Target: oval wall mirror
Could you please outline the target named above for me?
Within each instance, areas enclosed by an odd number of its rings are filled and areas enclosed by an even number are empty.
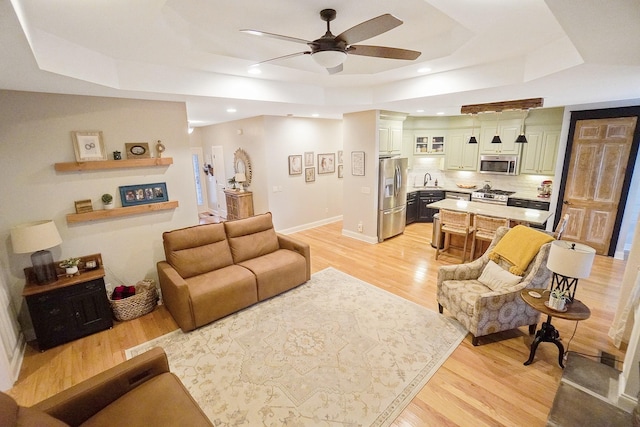
[[[246,177],[245,186],[250,186],[252,179],[252,169],[250,160],[248,154],[242,149],[237,149],[234,154],[234,170],[235,174],[244,173]]]

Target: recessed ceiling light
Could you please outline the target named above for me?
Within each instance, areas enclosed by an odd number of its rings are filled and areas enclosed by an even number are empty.
[[[415,111],[418,113],[422,113],[425,111],[423,109],[419,109]]]
[[[261,74],[261,70],[259,66],[257,65],[253,65],[248,68],[248,73],[256,75]]]
[[[417,70],[420,73],[426,73],[431,71],[431,68],[426,67],[422,67]]]
[[[443,115],[446,113],[442,112],[438,112],[435,114],[439,115]]]
[[[313,112],[312,117],[319,117],[319,114],[318,113],[314,113]]]
[[[229,113],[235,113],[237,110],[234,108],[227,108],[226,112],[227,111]]]

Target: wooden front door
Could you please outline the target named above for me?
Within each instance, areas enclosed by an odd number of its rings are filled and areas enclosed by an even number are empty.
[[[621,201],[624,205],[627,196],[621,198],[625,183],[627,168],[632,147],[637,117],[612,118],[576,120],[564,190],[562,216],[569,213],[569,221],[563,239],[581,242],[594,248],[598,254],[608,255]]]

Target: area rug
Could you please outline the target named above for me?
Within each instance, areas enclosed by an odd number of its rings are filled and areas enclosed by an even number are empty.
[[[179,330],[125,351],[128,359],[158,345],[167,353],[171,370],[179,377],[215,426],[389,426],[467,334],[466,330],[457,322],[332,268],[313,274],[309,282],[283,294],[186,334]]]

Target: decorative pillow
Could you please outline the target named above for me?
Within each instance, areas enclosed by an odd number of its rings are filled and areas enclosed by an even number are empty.
[[[498,290],[504,287],[512,286],[518,283],[522,280],[522,276],[515,275],[506,270],[502,269],[498,264],[490,260],[477,280],[494,291]]]

